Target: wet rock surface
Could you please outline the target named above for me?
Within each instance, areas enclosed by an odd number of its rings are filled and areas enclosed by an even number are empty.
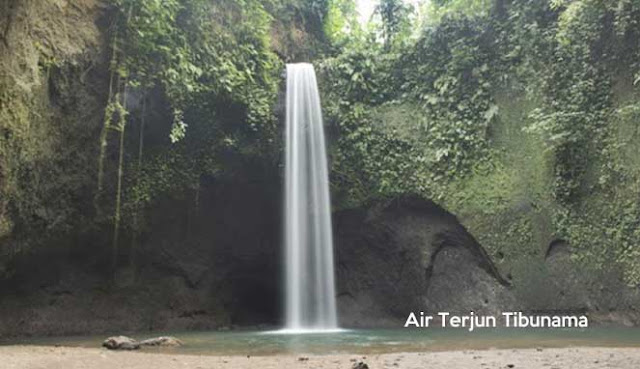
[[[138,250],[139,267],[133,274],[121,273],[113,285],[98,266],[104,255],[92,253],[100,248],[82,248],[91,252],[88,256],[76,255],[77,260],[68,261],[68,250],[51,248],[40,258],[31,257],[15,268],[25,271],[0,286],[4,293],[0,302],[0,335],[4,337],[103,334],[122,332],[200,330],[254,326],[265,323],[277,328],[281,314],[279,300],[281,296],[282,246],[279,240],[279,186],[267,188],[264,182],[246,183],[203,184],[199,197],[200,206],[180,211],[182,202],[169,199],[154,212],[149,235]],[[586,276],[570,268],[570,249],[560,244],[554,246],[546,259],[540,256],[547,274],[534,273],[527,279],[517,278],[507,283],[498,272],[482,247],[452,215],[434,203],[420,198],[406,197],[334,213],[335,267],[340,321],[343,327],[401,327],[410,312],[434,313],[441,311],[461,314],[496,315],[501,311],[518,310],[546,313],[588,313],[592,325],[639,325],[640,313],[637,309],[640,292],[627,293],[619,277]]]
[[[405,320],[410,312],[428,311],[475,312],[491,314],[513,305],[514,301],[506,282],[498,272],[484,250],[452,215],[434,203],[415,197],[406,197],[370,206],[365,208],[340,212],[335,216],[338,295],[338,304],[341,319],[345,325],[359,327],[387,325],[396,327]]]
[[[129,337],[125,336],[113,336],[106,339],[102,344],[102,346],[108,349],[113,350],[136,350],[140,348],[140,344],[135,340]]]

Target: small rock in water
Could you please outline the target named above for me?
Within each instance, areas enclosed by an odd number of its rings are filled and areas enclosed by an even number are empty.
[[[360,362],[355,363],[352,365],[352,369],[369,369],[368,365],[364,362],[360,361]]]
[[[159,346],[176,347],[184,345],[181,341],[174,337],[168,336],[160,336],[162,337],[153,338],[141,341],[139,344],[142,346]]]
[[[299,356],[298,361],[307,361],[310,359],[307,357],[300,357]]]
[[[507,364],[507,367],[509,368],[513,368],[516,366],[513,364]]]
[[[102,344],[102,346],[108,349],[113,350],[136,350],[140,348],[140,344],[133,339],[125,336],[113,336],[106,339]]]

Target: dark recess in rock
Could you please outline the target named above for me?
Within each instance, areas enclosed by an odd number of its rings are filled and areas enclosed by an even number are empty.
[[[548,259],[556,255],[561,254],[567,254],[570,252],[570,248],[569,243],[562,239],[555,239],[550,242],[545,254],[545,259]]]

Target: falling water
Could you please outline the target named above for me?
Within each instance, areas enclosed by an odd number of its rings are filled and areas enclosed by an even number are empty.
[[[315,73],[312,64],[287,64],[286,125],[286,194],[285,198],[286,224],[285,234],[286,253],[286,331],[300,331],[335,330],[337,326],[334,279],[333,246],[327,164],[321,108]]]

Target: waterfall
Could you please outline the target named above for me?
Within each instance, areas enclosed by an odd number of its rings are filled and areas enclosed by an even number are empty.
[[[311,64],[287,64],[286,119],[285,230],[286,306],[286,330],[294,331],[319,330],[331,330],[337,328],[333,255],[333,244],[327,162],[321,108],[315,72]]]

